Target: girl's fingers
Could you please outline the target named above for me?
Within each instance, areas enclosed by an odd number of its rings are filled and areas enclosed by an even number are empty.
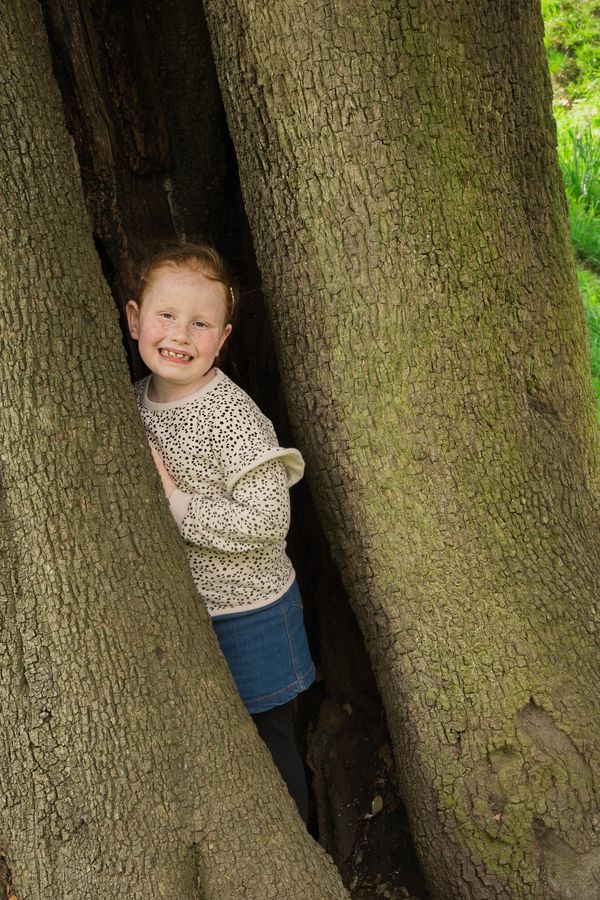
[[[154,448],[152,444],[149,444],[154,461],[158,463],[162,463],[162,458],[159,452]]]

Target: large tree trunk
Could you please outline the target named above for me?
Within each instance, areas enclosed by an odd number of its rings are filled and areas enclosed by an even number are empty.
[[[270,305],[292,421],[305,453],[314,496],[366,639],[392,730],[397,761],[420,855],[436,898],[598,898],[600,880],[598,582],[600,578],[597,433],[588,368],[585,327],[569,248],[538,2],[460,0],[451,4],[352,0],[290,4],[204,1],[257,253]]]
[[[51,72],[41,15],[34,0],[21,0],[0,10],[0,44],[3,60],[0,219],[4,247],[0,368],[2,639],[1,700],[5,726],[0,739],[0,894],[22,900],[124,898],[215,898],[345,897],[345,892],[331,863],[307,834],[267,753],[237,697],[205,611],[199,605],[185,555],[152,466],[132,395],[112,298],[104,283],[88,229],[75,162]]]

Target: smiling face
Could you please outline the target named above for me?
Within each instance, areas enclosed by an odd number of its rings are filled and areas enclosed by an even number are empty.
[[[158,402],[169,402],[177,400],[199,389],[211,380],[213,363],[231,330],[231,324],[225,324],[226,310],[226,287],[220,282],[208,278],[200,269],[183,266],[171,266],[165,265],[153,271],[139,304],[132,300],[127,304],[126,312],[132,338],[137,339],[141,357],[152,373],[151,398]]]

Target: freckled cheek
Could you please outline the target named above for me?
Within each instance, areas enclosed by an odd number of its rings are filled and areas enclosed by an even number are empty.
[[[161,341],[165,337],[168,332],[168,325],[154,324],[144,328],[141,334],[141,340],[146,346],[150,346]]]
[[[194,342],[199,351],[205,353],[212,353],[216,354],[218,346],[218,337],[215,337],[214,334],[208,334],[197,337]]]

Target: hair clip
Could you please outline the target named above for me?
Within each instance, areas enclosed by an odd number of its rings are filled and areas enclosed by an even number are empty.
[[[233,288],[230,285],[229,289],[231,297],[232,305],[232,312],[235,305],[235,296]]]

